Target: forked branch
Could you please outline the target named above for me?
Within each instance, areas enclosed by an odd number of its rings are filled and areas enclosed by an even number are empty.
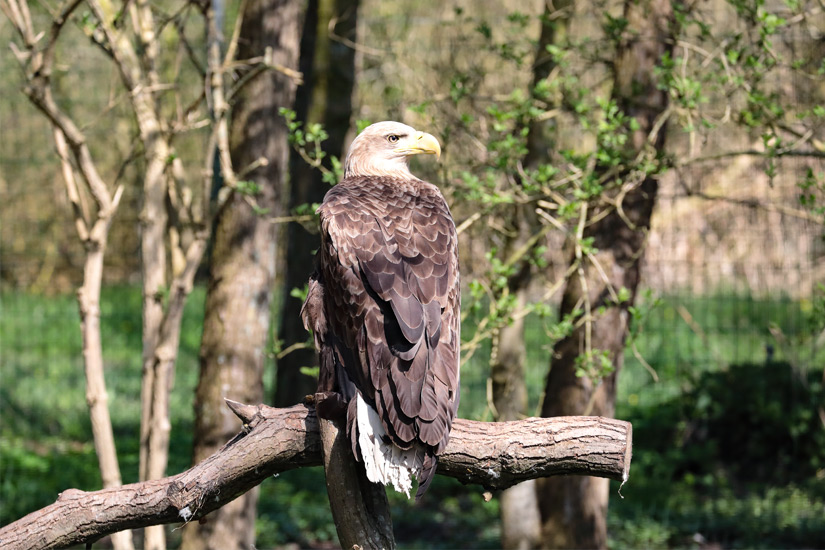
[[[0,529],[0,547],[11,550],[26,548],[52,549],[94,541],[106,535],[123,529],[196,520],[234,499],[274,474],[303,466],[320,466],[322,462],[318,420],[312,407],[298,405],[284,409],[247,405],[228,401],[229,406],[243,422],[244,430],[217,452],[193,468],[175,476],[93,492],[70,490],[63,492],[55,503]],[[589,475],[627,481],[631,455],[632,429],[630,423],[601,417],[536,418],[504,423],[488,423],[459,419],[455,421],[449,446],[439,460],[438,473],[453,477],[464,483],[480,484],[487,489],[503,489],[528,479],[557,475]]]

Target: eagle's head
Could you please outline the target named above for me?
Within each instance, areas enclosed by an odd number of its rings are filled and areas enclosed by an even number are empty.
[[[344,177],[363,176],[384,176],[404,178],[413,177],[409,169],[409,156],[420,154],[434,154],[439,158],[441,151],[439,143],[435,137],[398,122],[386,121],[373,124],[362,131],[352,142],[346,160]]]

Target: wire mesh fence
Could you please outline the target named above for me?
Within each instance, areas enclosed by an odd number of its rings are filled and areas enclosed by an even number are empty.
[[[768,176],[762,157],[744,155],[697,166],[682,166],[663,177],[646,252],[640,306],[650,308],[640,332],[626,351],[617,404],[620,414],[642,406],[652,407],[687,393],[700,372],[724,370],[736,364],[786,361],[798,369],[822,368],[825,339],[810,324],[825,275],[825,229],[800,206],[798,185],[808,169],[825,173],[823,159],[782,159],[773,178]],[[0,408],[3,438],[25,447],[33,443],[19,441],[22,423],[35,424],[53,439],[38,443],[57,452],[91,451],[87,442],[78,317],[72,294],[82,275],[83,249],[76,236],[48,125],[20,92],[21,83],[13,57],[3,54],[0,63],[0,175]],[[112,230],[106,267],[103,315],[104,343],[116,427],[124,442],[136,440],[140,369],[139,231],[140,191],[137,184],[129,184]],[[137,168],[121,169],[133,153],[130,124],[115,128],[106,114],[120,108],[106,84],[117,75],[91,76],[101,69],[92,55],[62,85],[73,89],[71,99],[88,112],[99,112],[86,129],[109,177],[138,182]],[[179,415],[171,471],[187,466],[192,392],[196,381],[201,294],[190,306],[173,406]],[[531,410],[535,410],[551,358],[538,320],[527,327],[534,334],[528,354]],[[481,411],[486,398],[486,362],[481,351],[475,375],[466,378]],[[0,522],[12,519],[32,506],[25,498],[0,505]],[[61,388],[58,401],[41,387],[43,378]],[[0,44],[7,44],[11,36],[9,27],[0,20]],[[77,479],[93,479],[95,468],[86,468]],[[98,86],[83,86],[84,78],[105,84]],[[125,464],[126,479],[137,466]],[[46,472],[50,467],[45,461],[34,466]],[[743,150],[751,148],[747,137],[742,138]],[[4,469],[3,478],[14,475],[14,469]],[[466,254],[469,265],[479,258]],[[549,266],[561,274],[565,266]],[[86,55],[83,48],[71,55]]]

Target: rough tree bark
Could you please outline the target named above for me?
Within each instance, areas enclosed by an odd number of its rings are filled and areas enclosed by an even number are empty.
[[[257,212],[245,195],[234,191],[218,213],[215,225],[200,358],[200,376],[195,397],[195,428],[193,464],[197,464],[213,453],[237,431],[237,420],[224,405],[223,398],[230,397],[248,402],[259,402],[262,398],[262,380],[270,329],[272,296],[278,250],[278,226]],[[253,197],[257,207],[267,209],[268,215],[279,216],[282,212],[282,191],[285,185],[288,154],[287,128],[278,111],[282,107],[291,107],[295,94],[296,82],[284,73],[272,71],[258,77],[243,89],[232,109],[230,140],[232,166],[240,167],[257,166],[242,177],[254,182],[260,191]],[[273,62],[286,67],[297,67],[300,11],[297,0],[267,0],[246,3],[238,44],[238,58],[247,59],[263,55],[268,48]],[[182,547],[186,550],[215,549],[248,549],[254,546],[257,490],[253,490],[213,513],[205,523],[192,522],[184,529]]]
[[[517,420],[527,413],[527,391],[524,371],[526,356],[524,316],[517,315],[510,324],[499,329],[494,335],[491,363],[492,397],[497,420]],[[534,204],[514,205],[509,234],[515,236],[507,241],[507,254],[515,264],[516,273],[508,279],[507,291],[515,297],[516,311],[523,310],[528,300],[527,294],[535,273],[531,260],[534,251],[543,241],[541,237],[546,229],[538,221]],[[541,536],[541,523],[534,479],[501,492],[500,499],[501,524],[502,528],[501,543],[503,548],[525,550],[538,547]],[[537,84],[547,79],[556,64],[547,52],[547,46],[563,41],[572,8],[572,0],[562,0],[545,4],[529,93],[533,94]],[[547,162],[551,141],[546,130],[547,122],[531,120],[527,140],[527,152],[522,162],[526,171],[537,169],[540,164]]]
[[[320,465],[322,460],[319,427],[314,410],[303,405],[281,409],[228,402],[244,423],[244,431],[233,438],[220,450],[190,470],[171,477],[92,492],[71,489],[63,492],[56,502],[0,529],[0,547],[7,550],[60,548],[94,541],[105,535],[119,530],[156,524],[195,521],[237,497],[276,473],[299,467]],[[559,475],[594,475],[627,481],[631,457],[632,429],[628,422],[596,417],[569,417],[548,419],[532,418],[518,422],[488,423],[457,419],[453,426],[451,440],[439,462],[438,473],[456,478],[465,483],[479,484],[489,490],[505,488],[535,477]]]
[[[393,532],[388,500],[385,487],[371,482],[367,477],[364,468],[352,458],[352,450],[344,420],[330,420],[318,419],[325,479],[330,505],[341,548],[363,548],[392,550],[396,547]]]
[[[655,177],[643,177],[640,181],[626,184],[612,192],[613,198],[620,201],[622,212],[614,208],[602,218],[598,207],[591,210],[590,217],[597,220],[587,226],[583,236],[595,238],[593,245],[598,251],[594,261],[582,261],[581,276],[571,276],[563,296],[560,315],[571,313],[580,303],[589,302],[591,311],[604,306],[604,313],[595,317],[590,328],[593,349],[607,350],[616,370],[599,384],[594,385],[587,377],[576,377],[576,359],[586,349],[586,323],[555,346],[546,385],[542,416],[548,417],[578,414],[592,414],[610,417],[614,414],[616,379],[621,368],[628,322],[628,307],[634,304],[640,276],[641,262],[658,186]],[[631,154],[654,155],[663,150],[665,138],[664,118],[668,105],[668,94],[657,87],[654,71],[663,54],[673,48],[673,11],[669,0],[645,0],[641,2],[625,2],[624,12],[628,25],[617,48],[614,69],[613,97],[623,112],[639,121],[639,128],[632,133],[629,145]],[[546,548],[607,548],[606,516],[608,496],[608,480],[589,478],[553,478],[539,481],[539,496],[542,519],[542,545]],[[617,306],[610,293],[623,287],[630,291],[630,300]]]
[[[340,41],[339,37],[355,42],[359,0],[309,0],[301,43],[301,57],[300,68],[304,76],[304,85],[299,88],[295,103],[296,119],[304,123],[321,121],[329,137],[322,145],[328,167],[328,158],[342,156],[352,114],[352,97],[355,79],[355,50]],[[278,336],[284,349],[306,341],[307,333],[300,319],[301,300],[290,295],[292,289],[304,287],[314,268],[315,251],[320,247],[320,235],[295,221],[287,224],[287,258],[282,311],[280,317]],[[288,406],[315,392],[316,381],[300,372],[301,367],[317,366],[316,352],[312,346],[295,349],[277,360],[274,404],[281,406]],[[322,172],[310,166],[294,149],[290,156],[290,210],[302,204],[320,203],[330,186],[323,178]]]

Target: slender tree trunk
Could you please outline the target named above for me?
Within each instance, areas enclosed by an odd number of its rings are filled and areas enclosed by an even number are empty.
[[[86,399],[89,409],[93,438],[104,488],[118,487],[122,485],[122,481],[108,405],[108,395],[105,382],[100,321],[100,297],[109,227],[114,209],[100,214],[84,244],[86,252],[84,267],[83,284],[77,293],[81,325],[82,346],[86,381]],[[131,550],[133,546],[131,530],[112,534],[113,547],[118,550]],[[66,169],[71,170],[66,153],[66,147],[62,132],[55,131],[57,147]],[[75,185],[67,180],[67,184],[71,189]]]
[[[505,421],[521,419],[527,412],[527,391],[524,371],[526,354],[523,316],[496,332],[493,339],[493,353],[491,357],[491,371],[493,402],[496,410],[496,420]],[[541,522],[534,480],[530,480],[501,492],[500,501],[502,535],[501,542],[504,549],[529,549],[538,547],[541,535]],[[509,279],[507,289],[516,299],[516,310],[522,309],[527,304],[529,287],[535,273],[530,261],[533,250],[543,242],[538,236],[542,229],[532,206],[514,206],[511,231],[516,236],[508,242],[507,254],[521,253],[516,274]],[[572,0],[562,0],[552,3],[546,3],[533,71],[531,93],[536,84],[547,78],[554,66],[552,59],[546,52],[546,47],[563,39],[572,6]],[[526,169],[534,169],[548,159],[548,151],[551,146],[546,129],[547,123],[531,121],[529,129],[526,154],[523,163]]]
[[[167,215],[165,204],[167,192],[167,183],[162,164],[150,161],[144,179],[143,208],[140,216],[142,291],[143,296],[142,321],[143,347],[143,368],[141,402],[141,419],[139,476],[141,480],[151,479],[149,461],[154,451],[151,442],[153,431],[156,446],[158,437],[164,430],[163,420],[155,418],[153,412],[157,370],[155,366],[155,353],[160,337],[160,329],[164,315],[162,298],[167,289],[165,237],[166,233]],[[148,138],[147,155],[148,160],[162,155],[163,160],[169,156],[165,141],[156,137]],[[154,123],[142,131],[145,136],[160,132]],[[166,373],[162,373],[163,378],[167,378]]]
[[[117,64],[127,89],[136,91],[130,95],[137,120],[146,163],[143,184],[143,206],[140,218],[141,246],[143,363],[142,367],[139,478],[144,480],[164,477],[168,453],[170,423],[168,415],[168,394],[171,377],[169,362],[158,365],[156,352],[161,338],[161,327],[164,320],[163,295],[167,292],[166,247],[165,237],[167,226],[166,198],[168,194],[166,165],[170,150],[167,138],[161,130],[154,91],[146,90],[142,84],[157,84],[154,63],[158,45],[145,40],[154,36],[151,14],[146,14],[147,2],[138,1],[133,13],[135,28],[139,30],[141,53],[124,44],[125,40],[112,38]],[[166,547],[163,527],[149,527],[144,532],[144,548],[148,550],[161,550]],[[107,20],[106,7],[102,7],[98,18]]]
[[[237,419],[224,404],[224,398],[255,403],[262,401],[262,379],[270,330],[272,296],[278,253],[278,226],[266,218],[281,215],[288,160],[287,129],[278,109],[292,106],[295,94],[295,83],[291,78],[273,71],[260,76],[248,85],[235,104],[232,114],[231,139],[232,164],[241,171],[263,158],[268,161],[243,177],[258,184],[260,192],[255,198],[257,206],[268,211],[267,217],[256,213],[244,194],[234,193],[218,214],[214,230],[213,247],[200,356],[201,368],[195,403],[196,419],[193,464],[197,464],[213,453],[237,432]],[[299,1],[295,0],[266,0],[246,4],[239,44],[239,59],[245,59],[260,55],[268,48],[272,49],[273,62],[288,68],[297,68],[300,19]],[[258,493],[257,488],[215,511],[204,524],[190,523],[183,532],[183,549],[251,549],[255,541],[255,519]]]
[[[309,0],[301,43],[301,69],[304,75],[304,84],[299,89],[295,104],[297,119],[305,123],[321,119],[329,137],[321,146],[328,157],[342,155],[352,113],[352,97],[355,79],[355,50],[328,35],[329,22],[334,18],[333,33],[354,42],[356,38],[357,13],[359,0]],[[293,288],[304,288],[314,267],[315,252],[320,245],[320,237],[313,226],[310,231],[306,226],[294,222],[287,225],[287,258],[283,303],[280,319],[278,336],[284,349],[307,340],[307,333],[300,319],[301,300],[290,295]],[[313,346],[295,350],[277,360],[274,404],[281,406],[288,406],[315,392],[317,381],[300,372],[301,367],[317,366],[317,358]],[[290,157],[290,210],[302,204],[320,203],[330,186],[320,171],[309,166],[294,150]]]
[[[518,420],[525,415],[527,407],[527,393],[524,374],[525,353],[524,340],[524,319],[520,318],[506,327],[501,329],[494,340],[496,349],[493,359],[491,371],[494,405],[497,412],[496,421]],[[535,480],[529,480],[502,491],[500,496],[501,542],[502,548],[525,550],[536,548],[539,542],[541,524],[535,487]],[[517,298],[517,307],[523,307],[525,303],[527,287],[516,288]]]
[[[80,314],[86,382],[86,398],[89,409],[94,443],[104,488],[118,487],[122,484],[111,420],[108,407],[108,397],[104,376],[104,369],[100,328],[100,296],[106,240],[105,235],[102,242],[88,243],[84,269],[84,284],[78,291],[78,301]],[[123,531],[112,534],[113,547],[119,550],[128,550],[133,548],[131,531]]]
[[[122,482],[118,464],[108,404],[108,396],[105,385],[100,328],[100,295],[106,242],[88,243],[84,269],[84,283],[77,293],[80,314],[84,361],[86,377],[86,398],[90,411],[92,432],[101,472],[102,480],[104,488],[120,486]]]
[[[168,189],[165,171],[169,148],[154,112],[154,100],[145,93],[133,99],[138,118],[147,164],[144,176],[143,207],[140,217],[141,239],[141,260],[143,308],[142,326],[143,344],[143,364],[141,394],[141,418],[139,476],[141,480],[164,478],[168,457],[169,434],[171,429],[168,411],[169,407],[169,394],[172,378],[176,348],[172,352],[171,361],[157,361],[157,354],[164,317],[163,296],[167,292],[166,245],[167,216],[166,201]],[[144,530],[144,549],[149,550],[162,550],[166,547],[163,526],[154,526]]]
[[[589,301],[591,312],[604,307],[604,312],[595,317],[590,328],[591,348],[607,351],[615,369],[611,375],[595,385],[589,378],[576,376],[576,360],[586,347],[586,325],[581,326],[555,346],[547,381],[542,413],[545,417],[584,414],[610,417],[614,415],[617,376],[621,368],[628,323],[628,307],[634,304],[640,277],[641,262],[658,186],[656,178],[646,176],[637,186],[629,190],[622,200],[623,219],[615,209],[585,228],[584,237],[593,237],[598,265],[584,259],[580,276],[573,275],[568,281],[561,305],[561,316],[570,313],[580,304]],[[666,112],[669,96],[657,87],[653,71],[664,53],[672,49],[674,28],[672,8],[669,0],[645,0],[641,2],[625,2],[624,15],[630,23],[616,51],[613,96],[622,110],[639,122],[639,129],[632,133],[629,145],[632,153],[656,154],[664,150],[665,125],[655,129],[657,119]],[[588,477],[560,477],[538,481],[544,548],[607,548],[606,516],[608,499],[608,480]],[[623,287],[630,291],[630,300],[619,305],[612,301],[608,285],[617,290]],[[601,214],[594,208],[591,217]]]
[[[500,329],[494,334],[491,361],[492,394],[496,421],[509,421],[523,418],[527,409],[527,391],[524,372],[526,352],[524,338],[524,317],[519,317],[510,324]],[[502,530],[501,543],[503,549],[529,549],[537,547],[540,537],[540,520],[535,490],[535,480],[530,480],[502,491],[500,499],[501,526]],[[533,274],[529,262],[523,262],[519,274],[511,279],[508,290],[516,296],[516,310],[523,308],[526,303],[528,286]],[[507,248],[513,249],[524,243],[531,225],[524,217],[516,215],[520,237]]]

